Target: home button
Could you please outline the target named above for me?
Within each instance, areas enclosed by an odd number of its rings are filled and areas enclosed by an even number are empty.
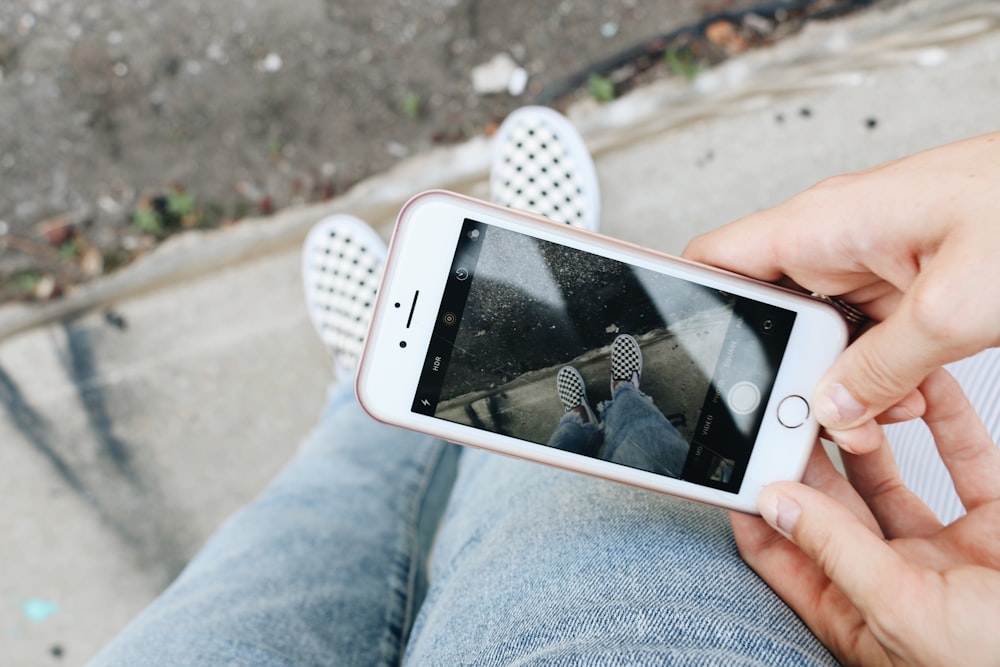
[[[810,408],[808,402],[803,397],[796,395],[791,395],[786,397],[779,403],[777,411],[777,416],[780,423],[787,428],[793,429],[802,426],[810,415]]]

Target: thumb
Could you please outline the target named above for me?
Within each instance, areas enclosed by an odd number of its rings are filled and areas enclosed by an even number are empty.
[[[985,243],[974,238],[955,241],[942,245],[903,292],[894,310],[850,345],[826,374],[813,397],[816,418],[832,435],[867,424],[871,432],[874,418],[906,397],[936,368],[1000,342],[1000,310],[990,305],[997,303],[994,292],[996,282],[976,267],[995,266],[995,262],[980,258]],[[835,437],[842,446],[846,441]],[[906,282],[897,276],[898,284]]]
[[[912,392],[932,370],[951,360],[950,356],[956,350],[946,348],[937,337],[919,333],[920,329],[912,325],[905,311],[901,309],[863,334],[843,352],[818,385],[813,400],[817,421],[840,443],[856,453],[864,453],[881,442],[873,420],[888,409],[898,404]],[[858,430],[853,437],[838,438],[836,433],[850,430]],[[873,436],[867,439],[862,433]]]
[[[761,492],[758,501],[758,510],[766,522],[796,544],[826,575],[866,618],[886,599],[881,593],[884,585],[897,580],[904,565],[902,558],[845,506],[816,489],[795,482],[780,482],[769,485]]]

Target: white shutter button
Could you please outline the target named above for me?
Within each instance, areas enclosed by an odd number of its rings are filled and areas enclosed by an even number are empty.
[[[727,401],[731,411],[737,414],[748,414],[756,410],[760,403],[761,399],[761,395],[760,391],[756,385],[748,381],[744,381],[733,385],[728,394]]]

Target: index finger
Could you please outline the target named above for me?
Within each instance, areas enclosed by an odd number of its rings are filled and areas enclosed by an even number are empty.
[[[930,374],[919,387],[927,400],[927,408],[923,418],[933,436],[942,459],[949,472],[958,495],[967,510],[971,510],[983,504],[1000,498],[1000,451],[957,381],[945,369],[938,369]]]
[[[780,208],[752,214],[712,231],[695,237],[683,251],[682,256],[689,259],[736,272],[746,276],[769,282],[779,282],[786,274],[786,269],[778,259],[779,252],[775,245],[777,228],[781,223],[782,217]]]
[[[883,283],[887,277],[901,277],[896,261],[889,261],[886,266],[873,271],[873,264],[886,263],[886,254],[876,254],[877,262],[872,262],[870,249],[873,245],[872,227],[864,223],[870,213],[859,209],[858,201],[865,202],[867,197],[857,195],[869,187],[855,176],[840,176],[827,179],[773,208],[755,213],[693,239],[682,254],[687,258],[723,268],[763,281],[776,282],[786,277],[806,290],[831,295],[851,294]]]

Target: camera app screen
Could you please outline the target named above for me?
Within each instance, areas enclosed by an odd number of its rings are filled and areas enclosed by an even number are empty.
[[[473,220],[465,220],[412,407],[415,412],[731,492],[738,492],[795,317],[794,312]]]

